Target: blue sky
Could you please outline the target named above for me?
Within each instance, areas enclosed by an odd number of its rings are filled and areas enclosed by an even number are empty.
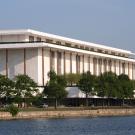
[[[0,29],[20,29],[29,28],[46,32],[79,39],[88,41],[96,43],[104,44],[110,46],[131,50],[131,51],[135,52],[135,0],[0,0]]]

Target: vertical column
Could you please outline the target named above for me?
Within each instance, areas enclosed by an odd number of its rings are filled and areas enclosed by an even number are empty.
[[[97,71],[96,75],[98,76],[99,74],[99,58],[97,58],[97,67],[96,65]]]
[[[52,69],[52,52],[50,47],[50,72]]]
[[[98,62],[99,67],[98,65],[99,75],[102,73],[102,59],[99,59]]]
[[[122,72],[124,75],[126,70],[125,67],[126,69],[125,63],[124,61],[122,64]]]
[[[24,47],[24,75],[26,75],[26,49]]]
[[[80,73],[83,73],[83,57],[84,56],[80,55]]]
[[[61,75],[62,71],[61,69],[61,65],[62,61],[61,63],[62,59],[62,53],[58,51],[57,52],[57,74],[60,75]]]
[[[44,48],[44,70],[45,68],[44,73],[44,83],[45,83],[49,80],[48,76],[48,72],[50,72],[50,70],[54,70],[54,53],[51,49],[47,48]],[[41,49],[41,64],[42,62],[42,47]]]
[[[133,64],[133,78],[131,79],[135,80],[135,64]]]
[[[130,64],[128,62],[128,75],[130,79]]]
[[[91,67],[90,66],[90,56],[88,56],[88,68],[89,72]]]
[[[66,74],[69,74],[70,72],[70,52],[66,52],[65,57],[65,62],[66,63],[65,66],[66,64],[65,69]]]
[[[110,59],[108,62],[109,70],[110,73],[112,70],[112,61]]]
[[[77,53],[76,58],[76,73],[80,73],[80,57]]]
[[[65,57],[65,52],[64,50],[63,59],[64,57],[63,63],[64,61],[64,74],[66,74],[66,68],[65,70],[66,66]]]
[[[44,87],[44,48],[42,48],[42,83]]]
[[[94,69],[93,74],[96,75],[97,75],[97,58],[94,58],[93,61],[93,71]]]
[[[64,52],[61,52],[61,74],[64,74]]]
[[[114,70],[115,74],[117,74],[116,69],[117,71],[116,63],[116,59],[114,62]]]
[[[104,62],[102,57],[101,61],[102,60],[101,72],[103,75],[104,71]]]
[[[70,53],[70,73],[72,73],[72,53]]]
[[[132,81],[134,78],[134,64],[132,62]]]
[[[104,72],[107,72],[107,60],[105,59],[103,60],[104,68]]]
[[[121,63],[119,59],[119,76],[121,73]]]
[[[76,54],[76,73],[78,73],[78,54]]]
[[[128,65],[126,61],[125,64],[125,74],[128,75]]]
[[[6,49],[6,77],[8,77],[8,49]]]
[[[114,62],[114,60],[111,60],[112,64],[111,66],[111,70],[114,74],[115,73]]]
[[[95,75],[95,58],[93,58],[93,75]]]
[[[84,72],[84,54],[83,56],[83,74]]]
[[[106,59],[106,67],[108,73],[109,71],[109,61],[110,60]]]
[[[90,70],[91,74],[94,74],[93,67],[93,57],[90,57]]]
[[[55,53],[54,60],[55,61],[54,64],[54,69],[57,74],[57,51],[53,52]]]
[[[132,79],[132,63],[129,63],[129,78]]]
[[[119,63],[117,59],[116,62],[116,74],[119,75]]]
[[[76,58],[76,53],[72,53],[72,73],[77,73],[77,69],[76,71],[77,67],[76,69],[77,64],[76,61],[77,63]]]

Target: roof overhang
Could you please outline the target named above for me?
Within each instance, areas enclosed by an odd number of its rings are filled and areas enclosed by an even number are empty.
[[[29,48],[40,48],[44,47],[48,48],[52,48],[60,50],[72,52],[77,53],[90,55],[98,57],[102,57],[110,59],[114,59],[121,60],[129,62],[135,62],[135,59],[128,58],[122,57],[111,55],[101,53],[89,51],[80,49],[74,48],[63,46],[58,45],[54,44],[44,43],[18,43],[14,44],[1,44],[0,46],[0,50],[7,49],[14,49]]]
[[[87,42],[83,41],[70,38],[65,37],[52,34],[42,32],[33,30],[31,29],[20,29],[16,30],[0,30],[0,35],[14,35],[12,34],[16,35],[23,34],[27,34],[25,35],[31,34],[39,36],[51,38],[62,41],[67,42],[71,42],[71,43],[83,45],[96,48],[100,49],[104,49],[105,50],[117,52],[119,53],[132,54],[131,51],[129,51],[121,49],[116,48],[103,45],[99,44],[91,43],[92,42]]]

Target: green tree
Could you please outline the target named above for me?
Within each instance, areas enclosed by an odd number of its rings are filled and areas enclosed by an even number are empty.
[[[97,83],[96,87],[97,93],[98,96],[105,97],[105,96],[108,97],[115,97],[119,96],[116,94],[118,94],[117,89],[118,78],[116,74],[111,72],[106,72],[102,74],[98,77],[97,81],[96,85]]]
[[[8,98],[12,98],[12,97],[14,94],[14,82],[5,76],[4,75],[0,75],[0,98],[5,98],[7,103]]]
[[[57,76],[55,72],[54,71],[50,71],[48,74],[48,75],[50,78],[50,80],[49,80],[44,88],[44,89],[43,93],[49,98],[55,98],[55,109],[57,109],[57,100],[60,99],[61,99],[67,96],[67,93],[65,89],[66,87],[66,81],[64,77],[62,76]]]
[[[70,73],[68,74],[66,74],[66,78],[68,85],[72,86],[73,85],[77,85],[80,79],[80,74]]]
[[[64,75],[57,75],[57,79],[56,77],[57,81],[57,83],[61,85],[61,86],[65,88],[67,85],[67,81]]]
[[[96,76],[92,75],[91,74],[88,70],[88,72],[82,74],[80,80],[78,84],[79,89],[83,92],[85,93],[86,97],[86,106],[88,106],[88,97],[89,95],[93,95],[94,91],[95,81],[95,77]]]
[[[130,80],[128,76],[129,75],[122,74],[118,76],[118,86],[119,98],[124,98],[122,99],[127,98],[133,98],[133,95],[134,85],[133,81]]]
[[[21,105],[22,105],[22,101],[23,102],[27,104],[33,101],[31,100],[34,99],[35,96],[33,95],[38,93],[37,84],[38,83],[35,83],[33,79],[32,79],[27,75],[17,75],[15,78],[15,101]],[[24,102],[23,100],[24,98]]]

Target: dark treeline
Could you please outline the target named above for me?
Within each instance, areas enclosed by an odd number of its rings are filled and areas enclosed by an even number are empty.
[[[132,107],[130,106],[134,107],[135,105],[135,99],[120,99],[116,98],[118,99],[114,98],[88,98],[87,100],[89,101],[87,102],[89,107],[113,107],[117,106],[126,107]],[[86,106],[86,98],[62,98],[64,99],[59,99],[57,102],[58,106],[73,107],[82,107]],[[44,98],[43,100],[42,98],[42,103],[45,103],[49,105],[50,106],[54,106],[55,104],[55,99],[53,98]]]

